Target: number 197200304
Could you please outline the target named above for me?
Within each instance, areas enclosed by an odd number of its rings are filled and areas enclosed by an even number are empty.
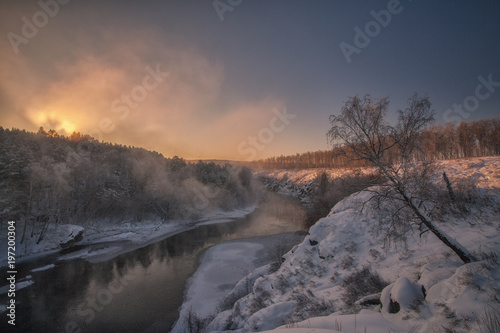
[[[8,265],[11,270],[15,269],[15,248],[16,230],[15,221],[9,221],[8,224],[8,251],[7,255]]]

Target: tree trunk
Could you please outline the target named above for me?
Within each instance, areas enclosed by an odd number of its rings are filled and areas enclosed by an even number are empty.
[[[38,244],[43,240],[46,229],[47,230],[49,222],[47,221],[46,221],[43,226],[38,239],[36,243],[37,244]]]
[[[408,207],[412,209],[415,214],[424,225],[440,240],[457,254],[464,263],[469,263],[477,260],[465,247],[464,247],[441,230],[435,226],[432,222],[413,202],[406,192],[404,184],[394,175],[388,172],[386,168],[379,162],[376,164],[378,168],[389,180],[393,184],[393,188],[399,193]]]
[[[455,252],[465,264],[476,261],[475,257],[459,243],[451,238],[442,231],[438,229],[412,201],[407,194],[400,190],[398,190],[400,194],[409,207],[413,210],[415,214],[426,227],[439,239],[447,246]]]
[[[456,197],[452,186],[450,181],[446,174],[446,172],[443,172],[443,178],[446,184],[449,195],[452,201],[454,202],[456,201]]]

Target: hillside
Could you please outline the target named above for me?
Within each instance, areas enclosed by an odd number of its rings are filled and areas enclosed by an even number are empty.
[[[397,242],[385,236],[390,223],[390,205],[381,209],[366,203],[372,194],[367,191],[356,193],[338,203],[325,218],[320,219],[311,229],[304,241],[286,254],[280,269],[270,274],[250,273],[243,281],[255,281],[248,294],[238,288],[245,284],[241,281],[230,294],[245,295],[235,302],[232,308],[219,314],[208,327],[208,331],[232,331],[241,332],[269,330],[285,324],[276,332],[319,332],[337,330],[344,332],[417,332],[484,332],[487,324],[497,320],[500,312],[500,223],[500,157],[489,157],[441,162],[433,180],[436,186],[435,200],[447,193],[441,174],[445,170],[462,202],[461,209],[441,209],[439,227],[474,253],[478,261],[466,265],[433,235],[414,228]],[[307,186],[314,176],[302,172],[288,173],[287,182],[293,180],[295,187]]]

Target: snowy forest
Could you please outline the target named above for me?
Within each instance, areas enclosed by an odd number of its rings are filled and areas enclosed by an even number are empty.
[[[45,230],[50,223],[104,223],[128,219],[141,220],[193,220],[210,210],[230,210],[246,206],[255,202],[258,192],[253,181],[251,168],[277,169],[336,168],[352,168],[366,166],[366,161],[351,159],[347,156],[336,154],[336,150],[309,152],[288,156],[274,157],[241,165],[237,163],[188,162],[179,157],[166,158],[161,154],[140,148],[102,142],[76,132],[66,137],[53,130],[47,131],[42,127],[35,133],[17,129],[5,129],[0,127],[0,216],[3,221],[14,220],[22,222],[21,242],[28,236],[38,235],[43,238]],[[418,160],[442,160],[469,157],[500,155],[500,118],[461,123],[457,126],[451,124],[430,126],[420,134],[425,146],[413,157]],[[315,209],[322,215],[331,205],[323,205],[325,209]],[[314,214],[315,218],[322,217]]]
[[[170,219],[188,220],[197,218],[204,212],[212,210],[229,210],[248,205],[255,199],[251,172],[248,168],[202,162],[188,163],[180,157],[166,158],[158,153],[139,148],[99,142],[91,137],[75,133],[68,137],[61,136],[54,130],[45,131],[42,127],[37,133],[16,129],[4,129],[0,126],[0,215],[2,221],[14,220],[22,222],[19,234],[21,242],[31,234],[38,234],[41,239],[48,224],[76,223],[81,224],[133,218],[138,221],[149,219],[165,220]]]
[[[500,155],[500,117],[495,117],[490,119],[485,119],[468,122],[462,121],[458,126],[450,122],[444,125],[440,124],[433,125],[422,131],[421,135],[424,143],[423,148],[415,157],[418,160],[445,160],[463,158],[490,156],[495,156]],[[366,161],[358,160],[353,160],[349,157],[336,154],[334,150],[324,150],[322,151],[308,152],[285,156],[284,155],[272,157],[253,162],[252,161],[251,166],[263,169],[295,169],[318,168],[350,168],[363,167],[367,166]]]

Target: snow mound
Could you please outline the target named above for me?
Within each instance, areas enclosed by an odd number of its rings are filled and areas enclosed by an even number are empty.
[[[424,296],[421,287],[416,284],[411,282],[405,277],[399,278],[393,283],[388,286],[382,291],[381,296],[382,309],[386,312],[391,313],[397,313],[401,309],[409,311],[419,306],[424,301]]]
[[[402,332],[399,328],[384,317],[381,313],[366,309],[355,315],[334,315],[313,318],[300,322],[290,324],[272,331],[273,332],[284,333],[328,333],[344,332],[348,333],[353,332],[362,332],[373,333]]]
[[[249,318],[245,326],[245,329],[251,331],[259,331],[271,329],[275,327],[279,326],[285,323],[290,320],[289,314],[293,312],[297,304],[294,302],[284,302],[280,303],[274,304],[268,307],[258,311]]]

